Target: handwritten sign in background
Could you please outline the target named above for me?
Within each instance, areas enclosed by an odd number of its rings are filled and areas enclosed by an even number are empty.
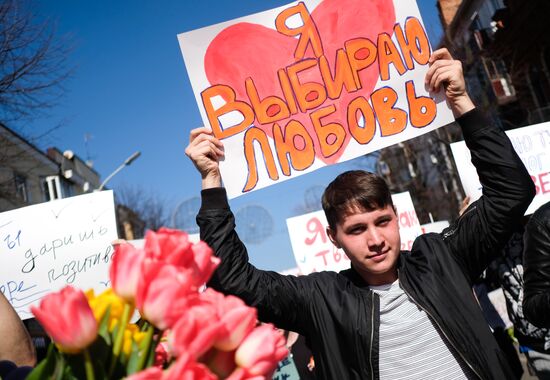
[[[452,121],[452,116],[442,94],[429,94],[424,88],[424,79],[431,50],[416,2],[412,0],[307,0],[178,35],[183,57],[204,124],[211,127],[216,137],[224,140],[225,160],[220,165],[224,184],[230,198],[271,185],[334,163],[341,162],[423,134]]]
[[[112,191],[103,191],[44,203],[6,212],[0,214],[0,259],[2,263],[0,267],[0,290],[7,298],[22,319],[31,318],[30,305],[36,305],[43,296],[52,291],[56,291],[69,284],[84,290],[91,288],[98,292],[103,291],[108,285],[108,269],[113,251],[111,244],[117,237],[113,195]]]
[[[326,233],[327,222],[324,211],[318,211],[287,219],[287,225],[294,255],[301,274],[306,275],[313,272],[328,270],[336,272],[350,268],[350,261],[341,249],[337,249],[331,242]],[[409,192],[405,192],[392,195],[393,203],[397,210],[400,232],[402,250],[409,250],[417,236],[421,234],[421,229]]]
[[[443,220],[445,221],[439,221],[421,225],[421,230],[423,234],[426,233],[439,233],[441,232],[450,225],[449,221]]]
[[[526,212],[525,215],[531,214],[546,202],[550,201],[550,122],[546,122],[508,131],[506,133],[510,139],[515,150],[527,169],[536,187],[536,195]],[[482,188],[475,168],[471,162],[471,155],[464,141],[451,144],[451,149],[464,190],[470,197],[472,202],[478,199],[482,193]]]

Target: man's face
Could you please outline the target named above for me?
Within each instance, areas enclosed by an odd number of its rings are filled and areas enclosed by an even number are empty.
[[[391,283],[397,279],[397,261],[400,251],[400,240],[398,220],[392,205],[383,208],[367,211],[356,209],[342,218],[341,222],[336,224],[336,230],[326,228],[329,237],[336,247],[342,248],[351,261],[353,266],[370,285],[379,285]]]

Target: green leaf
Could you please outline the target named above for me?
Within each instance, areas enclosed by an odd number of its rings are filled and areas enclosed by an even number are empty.
[[[98,334],[105,340],[108,345],[112,345],[112,336],[110,332],[109,331],[109,323],[111,311],[111,306],[109,305],[106,309],[106,310],[99,324],[98,330]]]
[[[35,367],[27,377],[27,379],[32,380],[39,380],[51,377],[53,374],[56,367],[56,363],[58,354],[54,344],[50,344],[47,353],[46,357]]]
[[[132,343],[132,348],[131,353],[129,357],[126,369],[128,375],[132,374],[136,372],[137,372],[137,368],[139,361],[140,352],[142,351],[138,345],[134,340]]]

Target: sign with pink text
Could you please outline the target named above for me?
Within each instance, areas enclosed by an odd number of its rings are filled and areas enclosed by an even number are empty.
[[[524,164],[530,175],[535,185],[536,193],[535,197],[524,215],[529,215],[533,213],[541,206],[550,200],[550,122],[546,122],[506,131],[507,136],[509,137],[516,152]],[[471,155],[464,141],[462,141],[451,144],[451,149],[464,190],[466,195],[470,196],[472,202],[478,199],[482,193],[482,188],[475,168],[471,162]]]
[[[274,9],[178,35],[181,50],[203,121],[224,144],[225,158],[220,166],[224,184],[231,198],[310,172],[324,166],[344,161],[423,134],[454,120],[442,93],[428,93],[424,84],[431,48],[416,2],[412,0],[305,0]]]
[[[350,261],[341,249],[337,249],[330,241],[326,232],[327,223],[324,211],[318,211],[287,219],[287,225],[294,255],[301,274],[306,275],[310,273],[322,271],[338,271],[350,268]],[[409,192],[405,192],[392,195],[392,199],[397,211],[401,241],[401,250],[410,250],[416,237],[421,234],[421,228]]]

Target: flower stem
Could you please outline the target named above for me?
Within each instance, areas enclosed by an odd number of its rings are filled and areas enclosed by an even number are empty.
[[[151,323],[147,327],[146,334],[141,344],[143,348],[142,353],[141,351],[137,367],[137,371],[138,371],[142,370],[145,366],[149,355],[149,351],[151,350],[151,346],[152,340],[154,333],[154,327]]]
[[[92,360],[89,353],[88,348],[83,351],[85,361],[84,363],[85,367],[86,379],[89,380],[95,380],[95,378]]]
[[[122,347],[124,335],[132,310],[133,312],[133,307],[129,303],[125,303],[122,315],[118,325],[117,333],[114,344],[113,349],[113,354],[109,371],[109,378],[111,378],[120,354]]]

